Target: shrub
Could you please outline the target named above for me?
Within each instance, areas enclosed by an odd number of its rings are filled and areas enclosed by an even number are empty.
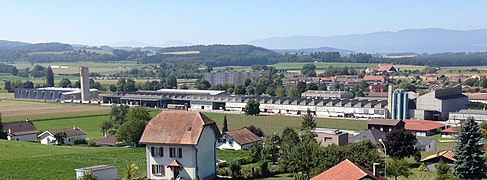
[[[240,176],[241,172],[240,173],[241,169],[241,164],[237,161],[233,161],[235,162],[230,162],[229,166],[231,173],[233,177],[237,177]]]
[[[261,174],[264,178],[265,177],[269,174],[269,166],[268,161],[264,160],[262,160],[258,162],[257,165],[261,172]]]
[[[73,140],[73,144],[76,145],[83,144],[87,144],[87,143],[86,139],[81,138],[77,138]]]
[[[234,160],[240,163],[239,164],[243,165],[248,164],[254,163],[257,161],[253,159],[255,158],[253,158],[249,156],[245,156],[247,157],[242,157]]]
[[[424,163],[422,163],[418,168],[419,171],[425,171],[426,169],[426,167]]]
[[[217,170],[217,174],[221,176],[229,176],[230,174],[230,172],[228,168],[218,168]]]
[[[96,147],[97,146],[95,142],[92,140],[88,140],[87,142],[88,146],[92,147]]]

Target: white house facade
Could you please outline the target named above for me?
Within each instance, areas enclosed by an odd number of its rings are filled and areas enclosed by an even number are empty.
[[[239,129],[226,132],[218,139],[217,144],[217,148],[220,149],[230,149],[234,150],[249,149],[257,143],[261,142],[264,138],[259,137],[252,132],[246,128],[243,128]]]
[[[147,179],[175,179],[179,178],[186,179],[216,179],[216,141],[219,136],[219,132],[215,122],[202,114],[198,112],[176,111],[162,112],[149,122],[141,138],[140,143],[146,144]],[[171,123],[171,127],[166,125]]]
[[[36,141],[37,137],[38,131],[35,126],[31,121],[26,120],[26,121],[2,123],[2,131],[4,131],[5,132],[7,136],[7,140],[22,141]]]
[[[44,132],[39,135],[38,136],[39,139],[41,144],[50,145],[54,145],[59,144],[54,136],[55,134],[60,133],[66,133],[66,137],[64,139],[64,144],[67,145],[72,145],[74,140],[77,139],[86,139],[86,133],[82,130],[76,127],[64,129],[56,130],[49,130]]]

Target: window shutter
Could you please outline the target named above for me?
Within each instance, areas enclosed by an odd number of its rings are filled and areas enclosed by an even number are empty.
[[[159,170],[160,174],[164,175],[165,173],[164,165],[159,165]]]
[[[163,154],[163,147],[160,147],[159,151],[160,150],[159,152],[160,154],[160,158],[161,157],[165,156]]]
[[[151,147],[151,155],[152,157],[155,156],[155,148],[153,147]]]
[[[179,155],[178,153],[180,159],[181,157],[182,159],[182,148],[179,148]]]
[[[169,148],[170,152],[170,157],[173,157],[173,148]]]
[[[153,164],[152,167],[152,174],[155,174],[156,167],[157,166]]]

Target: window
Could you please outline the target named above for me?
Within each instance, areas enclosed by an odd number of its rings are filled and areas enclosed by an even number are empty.
[[[163,176],[165,174],[165,170],[164,165],[162,165],[152,164],[152,166],[151,170],[153,175],[158,175]]]
[[[332,137],[324,137],[324,141],[327,142],[332,142]]]
[[[182,148],[169,148],[170,152],[170,157],[173,158],[182,158]]]
[[[151,156],[154,157],[156,156],[163,157],[163,147],[151,147]]]

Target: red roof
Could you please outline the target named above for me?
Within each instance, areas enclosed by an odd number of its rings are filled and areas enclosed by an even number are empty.
[[[345,160],[327,170],[316,176],[310,179],[313,180],[358,180],[364,178],[368,178],[372,179],[379,180],[385,179],[386,178],[374,176],[372,172],[360,166],[358,166],[353,163],[347,159],[345,159]]]
[[[423,120],[404,120],[405,124],[405,128],[406,130],[417,131],[427,131],[445,127],[445,125],[441,123],[435,121]]]
[[[226,132],[225,134],[234,139],[238,144],[243,145],[251,143],[256,142],[263,140],[261,137],[259,137],[252,132],[248,129],[244,127],[244,128],[239,129]]]
[[[463,94],[467,96],[469,100],[487,100],[487,93],[465,93]]]
[[[458,133],[458,129],[454,127],[449,127],[449,128],[442,130],[441,133]]]
[[[177,111],[163,111],[151,120],[147,125],[144,131],[140,140],[140,143],[149,143],[172,144],[176,144],[197,145],[204,128],[204,127],[209,126],[212,128],[215,133],[219,135],[219,132],[216,126],[215,122],[206,116],[199,112]]]
[[[377,70],[378,71],[390,71],[395,67],[391,66],[379,66]]]

